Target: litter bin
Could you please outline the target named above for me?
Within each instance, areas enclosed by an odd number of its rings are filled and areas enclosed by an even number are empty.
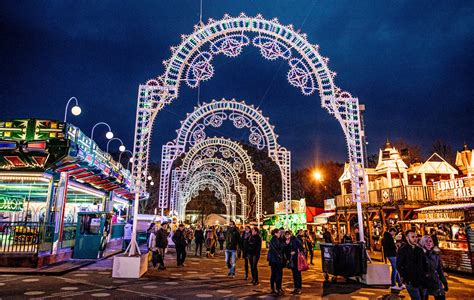
[[[367,260],[365,246],[363,243],[346,244],[336,244],[320,243],[322,263],[322,269],[325,274],[325,279],[329,280],[329,274],[335,276],[333,279],[334,281],[336,276],[353,277],[361,276],[367,272]]]

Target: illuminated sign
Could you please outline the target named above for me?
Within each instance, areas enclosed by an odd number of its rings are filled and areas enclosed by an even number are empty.
[[[464,177],[466,178],[461,178],[449,180],[445,180],[434,182],[435,190],[435,199],[438,200],[454,199],[467,198],[474,198],[474,178]]]
[[[335,200],[334,198],[330,199],[325,199],[324,202],[324,210],[327,211],[334,211],[336,209]]]
[[[22,198],[15,198],[8,196],[0,195],[0,211],[3,212],[14,212],[21,211],[23,208],[24,199]]]
[[[464,210],[443,210],[441,211],[434,211],[422,212],[418,213],[418,219],[425,219],[429,220],[436,219],[457,219],[461,221],[465,219],[465,214]]]
[[[306,206],[305,199],[303,198],[299,200],[291,200],[290,204],[289,213],[306,213]],[[275,210],[275,214],[282,214],[286,213],[285,204],[284,200],[283,202],[275,202],[274,205]]]

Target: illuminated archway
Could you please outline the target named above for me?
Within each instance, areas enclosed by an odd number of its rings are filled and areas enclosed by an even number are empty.
[[[181,122],[181,126],[177,133],[177,138],[173,141],[163,146],[162,152],[159,201],[159,207],[163,209],[168,207],[168,201],[170,184],[169,184],[173,162],[191,146],[198,142],[206,139],[205,128],[210,127],[219,128],[225,120],[231,121],[234,126],[239,129],[246,128],[250,129],[249,142],[260,150],[266,148],[269,156],[278,166],[281,172],[282,186],[282,195],[291,195],[291,169],[290,152],[278,144],[277,140],[278,136],[274,133],[274,126],[270,125],[269,118],[264,117],[261,111],[257,109],[252,105],[247,105],[244,101],[239,102],[234,99],[230,100],[223,99],[219,101],[214,100],[210,103],[205,103],[196,107],[192,113],[187,115],[186,119]],[[173,206],[173,183],[171,183],[171,195],[170,210]]]
[[[239,56],[245,46],[252,45],[257,47],[264,58],[272,60],[281,58],[288,62],[290,69],[287,75],[288,82],[301,90],[304,95],[312,95],[317,89],[323,107],[339,121],[346,139],[351,175],[353,201],[357,202],[358,211],[361,211],[360,201],[367,194],[364,182],[362,131],[359,112],[358,98],[353,98],[349,92],[344,92],[335,85],[333,79],[335,73],[330,71],[327,65],[328,59],[319,55],[319,46],[308,43],[306,35],[295,31],[292,26],[285,26],[279,23],[277,19],[267,20],[260,15],[252,18],[242,14],[237,17],[224,16],[221,20],[209,20],[207,24],[195,25],[193,34],[183,35],[181,45],[172,48],[172,57],[164,62],[165,72],[160,76],[139,87],[137,103],[137,114],[135,132],[133,173],[136,183],[136,203],[145,190],[150,146],[150,140],[153,124],[158,112],[167,104],[178,98],[181,81],[195,88],[203,81],[209,80],[213,76],[214,70],[212,63],[214,55],[223,54],[229,57]],[[286,212],[289,212],[291,195],[286,190],[283,195],[286,205]],[[359,227],[363,224],[361,212],[359,216]],[[138,214],[138,204],[135,209]]]

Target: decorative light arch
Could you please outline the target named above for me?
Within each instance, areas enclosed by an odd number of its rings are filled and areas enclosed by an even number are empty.
[[[185,212],[187,204],[191,201],[191,199],[198,196],[199,192],[204,190],[206,188],[214,192],[215,197],[222,201],[226,208],[226,218],[229,222],[231,215],[231,206],[232,194],[226,194],[226,187],[219,182],[212,179],[208,178],[206,179],[202,179],[195,182],[189,187],[190,191],[188,198],[183,204],[183,208],[181,209]],[[184,220],[184,213],[183,214],[180,220]]]
[[[236,196],[232,192],[231,187],[229,183],[222,175],[215,172],[201,172],[195,174],[187,183],[182,191],[182,193],[178,194],[178,201],[181,206],[177,207],[178,213],[178,218],[182,220],[184,219],[185,212],[185,208],[187,204],[190,200],[189,193],[192,190],[193,186],[200,185],[204,181],[213,181],[217,183],[223,187],[225,192],[224,195],[226,195],[226,201],[228,201],[223,204],[229,204],[229,208],[233,211],[229,214],[230,213],[226,213],[233,218],[235,218],[236,212]]]
[[[158,112],[167,104],[178,98],[180,85],[182,81],[192,87],[198,87],[200,82],[208,80],[213,76],[214,70],[212,63],[214,55],[223,54],[229,57],[238,56],[246,46],[251,44],[259,49],[263,57],[270,60],[281,58],[287,61],[290,68],[287,74],[288,82],[301,90],[304,95],[312,95],[317,89],[323,107],[339,121],[346,138],[350,167],[353,199],[357,204],[359,227],[363,225],[361,202],[367,193],[364,182],[362,132],[359,110],[359,101],[348,92],[344,92],[335,85],[333,79],[336,74],[330,71],[327,65],[328,59],[319,54],[319,46],[309,43],[305,34],[295,31],[292,25],[286,26],[279,23],[277,19],[267,20],[260,15],[249,17],[241,13],[237,18],[226,15],[220,20],[209,19],[208,23],[195,25],[193,33],[189,35],[181,35],[182,41],[180,45],[172,48],[172,57],[164,62],[165,71],[162,75],[139,86],[137,106],[137,114],[135,132],[133,173],[136,180],[136,203],[134,209],[138,214],[138,203],[140,195],[146,191],[146,178],[149,156],[151,131]],[[290,208],[290,195],[286,191],[283,197],[286,203],[286,213]],[[130,254],[134,254],[138,246],[133,242],[134,248]],[[364,240],[363,231],[361,227],[361,240]]]
[[[171,209],[174,210],[175,204],[179,201],[176,196],[178,188],[177,182],[179,182],[184,175],[186,177],[193,164],[207,158],[212,158],[219,154],[225,159],[231,160],[232,167],[237,173],[241,173],[245,172],[246,177],[254,187],[255,191],[255,212],[258,224],[262,214],[262,175],[253,169],[253,164],[246,150],[238,143],[229,139],[218,137],[213,137],[201,141],[193,145],[185,154],[178,172],[174,172],[172,177],[171,194]]]
[[[249,142],[259,149],[267,149],[268,155],[278,166],[281,172],[282,186],[282,194],[291,195],[291,169],[290,152],[278,144],[277,140],[278,136],[274,133],[274,126],[270,125],[269,118],[264,117],[261,111],[257,109],[252,105],[248,105],[243,101],[239,102],[234,99],[230,100],[223,99],[219,101],[214,100],[210,103],[205,103],[196,107],[191,114],[188,113],[185,120],[181,122],[181,126],[177,133],[177,138],[173,141],[163,146],[162,151],[160,185],[159,202],[159,206],[162,210],[168,207],[168,201],[170,184],[171,170],[173,163],[189,147],[207,138],[204,130],[208,127],[212,127],[216,128],[221,126],[225,120],[230,120],[237,129],[246,128],[250,129]],[[173,183],[171,183],[171,198],[173,198]],[[172,200],[169,207],[173,206]]]
[[[223,176],[226,181],[230,182],[240,197],[241,205],[241,214],[243,220],[245,223],[247,207],[247,187],[240,182],[239,174],[230,163],[224,160],[216,158],[207,158],[194,161],[194,162],[189,170],[172,170],[178,176],[173,176],[177,180],[172,185],[176,194],[182,193],[188,181],[196,174],[200,172],[214,172]],[[179,200],[183,200],[178,198],[177,201],[171,201],[170,211],[175,211],[175,208],[180,206]],[[259,189],[254,186],[255,192]],[[175,199],[178,197],[171,197]]]

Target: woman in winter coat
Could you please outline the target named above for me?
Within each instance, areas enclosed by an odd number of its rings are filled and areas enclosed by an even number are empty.
[[[285,264],[283,254],[283,245],[280,240],[281,232],[277,228],[272,231],[272,237],[270,241],[267,259],[271,268],[271,276],[270,280],[271,288],[272,293],[279,296],[284,295],[284,291],[282,290],[282,286],[283,268]]]
[[[301,271],[298,270],[298,252],[304,253],[304,249],[303,245],[300,240],[292,235],[290,231],[285,231],[285,245],[284,249],[285,257],[288,262],[289,266],[291,269],[293,274],[294,288],[293,294],[297,295],[301,294],[302,282],[302,278]]]
[[[435,299],[445,299],[445,294],[448,290],[448,284],[442,267],[442,263],[440,255],[434,251],[434,243],[430,235],[426,235],[421,238],[419,244],[423,249],[425,253],[426,257],[426,269],[425,276],[422,284],[424,288],[424,299],[428,299],[429,295],[433,295]]]
[[[254,227],[251,232],[251,235],[248,242],[247,255],[250,264],[252,280],[252,285],[258,285],[259,281],[258,280],[258,262],[260,257],[262,244],[262,240],[260,236],[258,227]]]

